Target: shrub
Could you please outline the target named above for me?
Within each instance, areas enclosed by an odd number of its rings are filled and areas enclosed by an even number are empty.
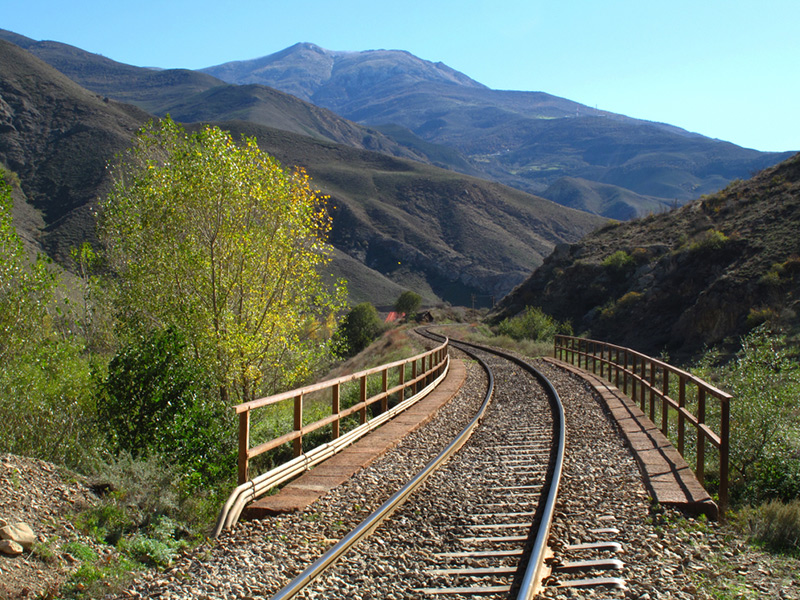
[[[612,281],[621,281],[628,277],[636,268],[636,261],[633,256],[622,250],[618,250],[604,259],[601,264],[605,271]]]
[[[635,259],[633,257],[623,250],[618,250],[604,259],[601,263],[603,267],[620,272],[624,272],[635,266]]]
[[[730,242],[730,238],[720,231],[713,229],[709,229],[697,240],[689,245],[689,252],[709,252],[718,251],[722,249]]]
[[[135,458],[162,454],[177,465],[182,473],[184,490],[188,491],[213,483],[224,477],[235,468],[235,431],[231,411],[219,399],[213,388],[212,379],[206,375],[188,351],[181,335],[172,328],[150,333],[118,352],[111,361],[98,398],[98,416],[114,452],[128,452]]]
[[[374,306],[366,302],[357,305],[347,314],[340,324],[337,331],[341,354],[345,356],[353,356],[368,346],[383,331],[383,325]]]
[[[537,341],[545,341],[552,340],[556,334],[572,335],[572,327],[568,324],[560,323],[538,307],[527,307],[522,313],[511,318],[506,318],[497,325],[497,335],[505,335],[517,340],[527,339]]]
[[[777,319],[779,315],[774,309],[767,307],[760,308],[750,308],[749,312],[746,318],[746,323],[748,328],[752,329],[767,322]]]
[[[625,294],[617,300],[617,308],[623,308],[628,307],[636,303],[642,299],[643,294],[639,292],[634,291],[630,291]]]
[[[761,325],[743,339],[742,348],[734,361],[717,369],[704,365],[694,369],[703,379],[719,382],[718,386],[734,395],[730,406],[731,422],[731,447],[730,456],[732,501],[744,504],[755,504],[772,499],[788,500],[800,496],[800,415],[797,411],[796,401],[800,394],[800,366],[791,356],[783,336],[773,334]]]
[[[748,532],[752,539],[764,545],[770,550],[800,552],[800,500],[795,499],[787,503],[775,500],[766,503],[758,507],[744,511],[744,518],[747,524]]]
[[[137,533],[120,541],[119,549],[135,560],[147,565],[164,568],[170,565],[177,553],[188,546],[187,541],[179,536],[177,523],[168,517],[161,517],[152,523],[145,531]]]

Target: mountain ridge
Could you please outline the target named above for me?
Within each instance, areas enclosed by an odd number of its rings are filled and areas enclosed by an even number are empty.
[[[432,64],[402,51],[373,51],[338,53],[310,44],[297,44],[274,54],[248,61],[236,61],[235,73],[230,62],[201,70],[232,83],[255,82],[299,95],[354,121],[376,128],[390,124],[404,128],[427,142],[445,146],[463,155],[475,170],[489,178],[541,196],[561,177],[574,177],[623,188],[627,214],[642,215],[650,211],[653,196],[663,202],[682,204],[702,194],[715,192],[730,182],[790,157],[792,153],[761,153],[662,123],[639,120],[596,109],[542,92],[493,90],[465,76],[471,84],[460,84],[458,78],[426,78]],[[639,196],[647,197],[640,206],[636,200]]]
[[[279,159],[286,168],[303,167],[311,175],[314,186],[330,196],[329,207],[335,220],[330,242],[336,247],[334,273],[356,273],[360,288],[353,290],[354,297],[388,305],[408,286],[419,290],[430,303],[442,300],[468,304],[473,294],[484,304],[510,290],[560,242],[573,241],[603,221],[598,218],[504,186],[403,158],[250,122],[233,120],[210,122],[239,135],[255,136],[263,149]],[[19,175],[27,201],[43,213],[43,228],[30,232],[60,263],[68,265],[70,249],[93,237],[94,223],[90,210],[111,184],[107,163],[128,146],[134,133],[154,115],[83,88],[46,63],[11,42],[0,41],[0,161]],[[325,110],[336,123],[344,121]],[[188,123],[189,130],[202,126]]]

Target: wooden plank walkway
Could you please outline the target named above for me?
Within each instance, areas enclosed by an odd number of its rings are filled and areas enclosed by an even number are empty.
[[[609,382],[589,372],[554,358],[544,358],[547,362],[581,377],[590,384],[603,400],[610,416],[615,422],[621,434],[626,440],[638,464],[646,487],[654,500],[663,506],[671,506],[693,515],[705,514],[708,518],[717,519],[719,515],[718,507],[697,479],[687,463],[665,436],[642,411],[637,404]]]
[[[299,477],[282,488],[277,494],[259,499],[248,505],[243,512],[244,518],[255,519],[268,515],[300,511],[335,487],[343,483],[360,469],[368,465],[396,445],[405,436],[431,420],[439,409],[446,405],[461,388],[466,378],[466,367],[461,359],[451,359],[450,368],[446,377],[434,390],[411,407],[349,447]]]

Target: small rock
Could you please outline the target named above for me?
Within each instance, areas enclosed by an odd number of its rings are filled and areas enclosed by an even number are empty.
[[[12,556],[16,556],[22,554],[24,549],[21,545],[16,542],[8,539],[4,539],[0,541],[0,552]]]
[[[30,526],[24,523],[17,523],[13,525],[7,525],[1,528],[0,529],[0,538],[13,541],[17,543],[27,550],[30,550],[33,544],[36,540],[36,536]]]

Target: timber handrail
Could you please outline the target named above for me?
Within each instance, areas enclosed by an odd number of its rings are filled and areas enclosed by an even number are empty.
[[[303,454],[302,443],[303,436],[330,424],[332,429],[331,436],[334,441],[340,437],[340,420],[358,412],[362,426],[367,422],[367,408],[377,402],[381,402],[380,413],[386,413],[390,396],[396,395],[401,402],[409,389],[413,394],[439,376],[446,367],[448,359],[448,339],[440,346],[412,357],[351,374],[320,382],[300,388],[240,404],[234,407],[239,419],[238,484],[242,484],[249,480],[249,463],[252,458],[292,441],[295,458]],[[293,414],[293,431],[255,446],[250,447],[250,417],[253,410],[273,405],[285,401],[292,401],[294,405]],[[303,425],[303,409],[305,397],[313,393],[324,392],[330,390],[331,415],[311,423]],[[359,402],[343,410],[340,404],[341,385],[356,380],[360,381]],[[368,386],[367,377],[381,375],[381,392],[367,397]],[[397,368],[399,384],[388,389],[389,371]],[[410,379],[406,368],[409,364],[411,368]]]
[[[688,372],[631,349],[595,340],[570,336],[556,335],[554,343],[554,357],[573,364],[606,379],[639,404],[641,409],[661,430],[664,435],[673,439],[679,453],[686,458],[686,432],[687,422],[696,432],[695,457],[695,473],[701,485],[705,485],[706,440],[718,450],[719,466],[719,486],[718,495],[720,512],[724,514],[728,504],[730,437],[730,403],[732,396]],[[709,397],[717,400],[718,427],[716,431],[707,424],[708,409],[707,402]],[[661,410],[656,410],[659,401]],[[676,399],[669,394],[678,395]]]
[[[275,487],[290,480],[327,459],[408,408],[435,388],[446,376],[449,370],[449,340],[445,339],[444,343],[433,349],[413,357],[268,397],[237,405],[235,409],[239,415],[239,484],[220,511],[213,535],[217,537],[237,521],[245,505]],[[293,419],[295,428],[292,432],[250,448],[250,411],[292,399],[294,406]],[[295,458],[253,479],[249,479],[249,459],[292,440]],[[331,415],[312,423],[303,425],[303,401],[306,394],[323,392],[331,389]],[[331,423],[331,440],[305,452],[302,447],[302,436],[319,428]],[[359,402],[343,411],[340,406],[341,384],[359,379]],[[340,419],[359,412],[361,424],[341,435]],[[368,385],[367,377],[381,374],[381,392],[367,398]],[[381,401],[380,414],[367,421],[367,407]],[[390,369],[397,369],[399,385],[388,388]],[[398,403],[389,409],[389,396],[397,393]],[[410,379],[406,370],[407,365],[411,366]],[[408,390],[412,395],[405,397]]]

